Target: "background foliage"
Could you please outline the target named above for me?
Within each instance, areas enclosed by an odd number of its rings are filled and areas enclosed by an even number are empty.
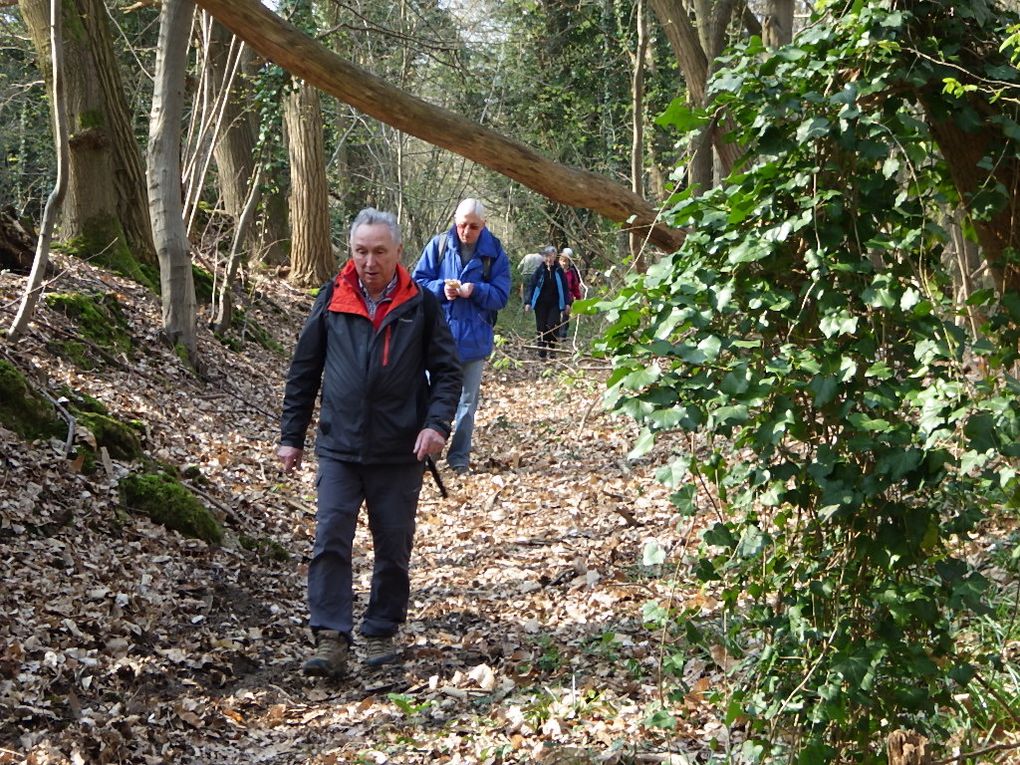
[[[1007,717],[1018,686],[1003,669],[1010,634],[984,632],[985,618],[1001,599],[981,570],[990,564],[967,544],[993,508],[1015,507],[1018,416],[1014,336],[996,334],[1020,320],[1012,294],[999,301],[987,290],[974,297],[989,317],[977,338],[967,332],[953,302],[953,280],[941,261],[957,196],[917,107],[918,60],[946,60],[963,39],[916,39],[912,13],[882,4],[858,3],[813,24],[791,46],[769,54],[757,40],[733,52],[714,80],[714,92],[737,122],[751,157],[722,187],[698,199],[678,193],[669,204],[669,221],[692,230],[683,248],[599,307],[613,320],[604,347],[615,359],[609,400],[645,427],[632,457],[651,449],[657,433],[679,430],[691,434],[690,446],[664,474],[681,513],[715,515],[702,537],[696,574],[724,605],[720,621],[650,605],[646,616],[675,640],[671,667],[683,667],[683,655],[722,645],[744,682],[724,697],[730,723],[749,728],[742,755],[750,760],[863,761],[880,757],[880,741],[897,726],[918,729],[940,739],[975,722],[956,694],[1008,685],[977,727]],[[1008,19],[985,17],[1001,40]],[[1016,570],[1016,553],[1006,546],[1005,563]]]

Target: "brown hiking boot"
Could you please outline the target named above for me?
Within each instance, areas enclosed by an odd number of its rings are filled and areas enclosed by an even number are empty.
[[[369,666],[379,666],[384,664],[397,662],[400,651],[396,646],[392,636],[364,636],[363,640],[365,651],[365,664]]]
[[[331,630],[319,630],[315,633],[316,645],[316,653],[305,662],[302,669],[305,675],[339,678],[346,675],[349,646],[347,639],[338,632]]]

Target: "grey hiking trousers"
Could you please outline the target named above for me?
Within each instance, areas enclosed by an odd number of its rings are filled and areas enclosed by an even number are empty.
[[[415,528],[416,509],[425,467],[420,463],[389,465],[366,465],[319,456],[315,542],[308,572],[308,599],[311,628],[335,630],[350,639],[353,628],[352,552],[358,514],[364,501],[375,553],[370,596],[359,632],[366,636],[392,636],[406,619],[410,589],[409,564]]]

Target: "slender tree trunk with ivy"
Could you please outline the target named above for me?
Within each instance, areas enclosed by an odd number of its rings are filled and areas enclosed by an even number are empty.
[[[644,145],[644,72],[648,43],[648,32],[645,6],[643,0],[638,0],[635,9],[635,18],[637,30],[637,42],[633,60],[633,69],[631,85],[632,138],[631,143],[631,189],[635,194],[644,195],[644,166],[645,162]],[[637,271],[642,274],[647,268],[647,258],[644,254],[644,242],[638,232],[630,232],[630,252]]]

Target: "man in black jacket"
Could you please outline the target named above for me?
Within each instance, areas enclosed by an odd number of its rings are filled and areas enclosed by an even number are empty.
[[[365,644],[366,663],[374,666],[398,659],[393,637],[406,618],[410,587],[409,566],[424,459],[443,450],[463,384],[455,342],[434,297],[417,286],[401,263],[401,233],[393,214],[367,208],[356,216],[350,231],[351,259],[321,291],[298,338],[286,383],[278,457],[287,473],[301,466],[306,433],[321,383],[322,392],[315,452],[318,459],[316,535],[308,576],[310,622],[318,650],[303,666],[305,674],[338,677],[346,673],[353,628],[352,550],[358,512],[365,502],[374,549],[374,565],[370,597],[360,630]]]

